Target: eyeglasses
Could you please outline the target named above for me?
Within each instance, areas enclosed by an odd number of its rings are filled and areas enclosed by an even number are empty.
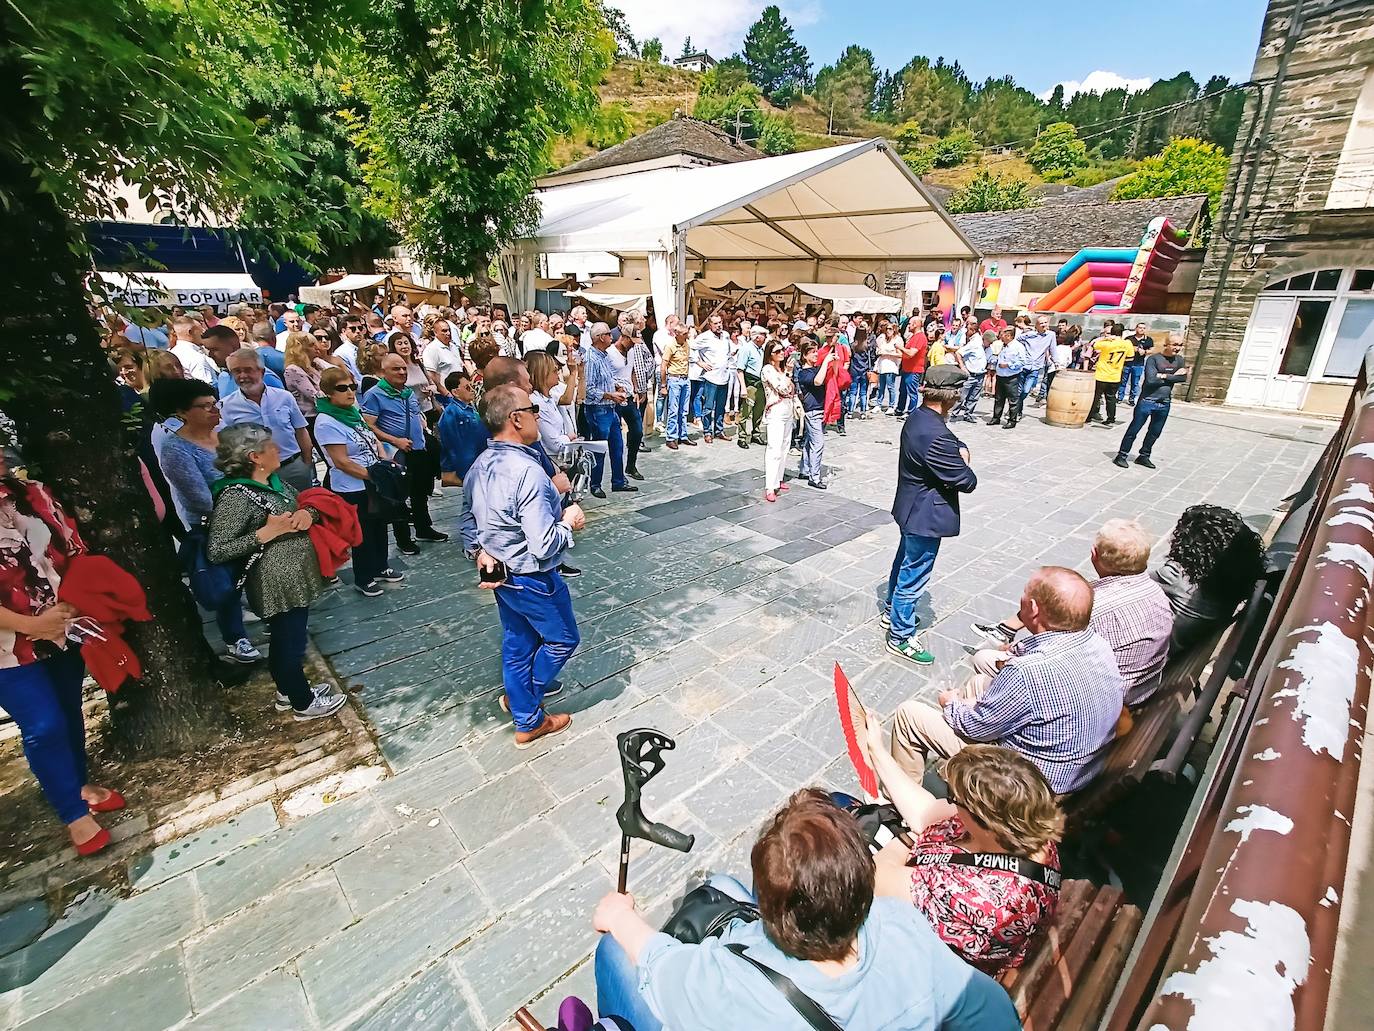
[[[527,412],[538,415],[540,408],[538,404],[531,404],[530,406],[514,409],[511,414],[513,415],[523,412]]]
[[[328,335],[324,334],[314,334],[314,339],[318,341],[326,342],[330,341]]]
[[[357,390],[357,385],[353,383],[342,383],[331,388],[331,392],[339,393],[340,392],[349,392]]]
[[[210,401],[198,402],[191,405],[190,407],[207,411],[219,408],[218,407],[218,402],[214,400],[210,400]]]

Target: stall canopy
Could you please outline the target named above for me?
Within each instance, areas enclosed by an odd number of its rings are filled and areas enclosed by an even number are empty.
[[[335,293],[348,293],[370,289],[374,289],[382,284],[386,279],[386,275],[366,274],[348,274],[335,281],[308,287],[302,287],[299,292],[300,299],[305,303],[323,305],[331,304],[331,295]]]
[[[509,285],[517,266],[540,254],[601,250],[644,261],[657,311],[681,310],[688,265],[711,281],[730,279],[752,285],[831,279],[851,283],[895,267],[953,271],[963,262],[972,266],[980,255],[885,141],[877,139],[838,147],[718,166],[659,168],[548,188],[535,194],[543,212],[536,233],[507,247],[501,267]],[[518,281],[513,300],[523,307]]]
[[[175,305],[186,307],[209,305],[220,308],[236,303],[262,304],[262,290],[249,274],[243,273],[156,272],[113,273],[101,271],[99,275],[115,297],[134,306]]]
[[[412,304],[416,303],[449,304],[449,294],[443,290],[424,287],[395,275],[361,274],[348,274],[335,281],[308,287],[302,287],[299,291],[300,301],[310,304],[329,305],[336,294],[367,292],[370,305],[372,293],[380,289],[390,303],[403,301]]]
[[[794,286],[801,294],[832,302],[832,310],[837,314],[868,313],[889,313],[899,311],[901,307],[900,299],[876,292],[863,285],[843,284],[798,283]]]

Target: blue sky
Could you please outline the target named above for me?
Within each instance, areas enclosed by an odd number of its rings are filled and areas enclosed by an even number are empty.
[[[1244,81],[1252,68],[1266,2],[1258,0],[1068,0],[1031,5],[1023,2],[950,0],[793,0],[780,4],[810,52],[815,68],[833,61],[851,41],[871,49],[880,67],[898,68],[916,53],[957,59],[975,80],[1010,73],[1022,85],[1040,94],[1059,82],[1083,81],[1093,71],[1108,72],[1129,80],[1163,78],[1188,69],[1201,81],[1214,73]],[[670,57],[678,54],[684,34],[690,34],[694,44],[722,57],[739,48],[744,32],[765,4],[752,0],[610,0],[624,10],[637,37],[660,36]]]

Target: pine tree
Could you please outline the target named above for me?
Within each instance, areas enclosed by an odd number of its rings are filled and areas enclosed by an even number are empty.
[[[793,29],[776,4],[764,9],[758,20],[751,26],[745,38],[742,53],[751,81],[772,99],[788,97],[806,89],[809,83],[811,64],[806,49],[797,40]]]

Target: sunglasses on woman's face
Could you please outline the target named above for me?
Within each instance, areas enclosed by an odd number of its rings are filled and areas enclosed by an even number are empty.
[[[329,341],[329,337],[324,334],[315,334],[314,339],[318,341],[327,342]]]
[[[343,383],[331,388],[331,392],[339,393],[344,392],[354,392],[357,388],[356,384],[352,383]]]

